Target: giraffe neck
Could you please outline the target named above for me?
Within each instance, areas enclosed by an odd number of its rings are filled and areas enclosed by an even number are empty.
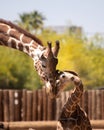
[[[37,38],[31,34],[22,29],[10,22],[8,22],[4,20],[0,19],[0,45],[8,46],[8,47],[16,49],[21,51],[27,54],[33,58],[36,53],[43,50],[42,42]]]
[[[83,92],[83,85],[81,81],[78,76],[72,74],[71,79],[72,83],[73,82],[75,86],[75,88],[71,95],[68,99],[63,108],[61,114],[60,119],[66,118],[70,117],[73,112],[75,111],[78,104],[82,96]]]
[[[46,50],[43,45],[41,41],[33,35],[27,32],[16,25],[10,22],[6,21],[2,19],[0,19],[0,45],[5,46],[16,49],[23,52],[27,54],[33,59],[34,63],[34,65],[38,73],[41,78],[41,79],[46,80],[48,79],[45,79],[45,71],[43,70],[45,65],[42,65],[46,63],[44,63],[45,57],[41,58],[43,54]]]

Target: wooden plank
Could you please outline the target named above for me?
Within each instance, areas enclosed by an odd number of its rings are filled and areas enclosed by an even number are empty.
[[[14,115],[14,121],[21,121],[22,117],[21,116],[21,110],[22,106],[21,108],[22,104],[21,98],[22,96],[22,91],[20,90],[14,90],[14,110],[15,108]]]
[[[99,91],[101,92],[101,104],[102,104],[101,108],[101,112],[102,114],[101,113],[102,117],[101,119],[104,120],[104,90]]]
[[[31,121],[27,122],[21,121],[23,122],[3,122],[5,130],[9,130],[7,129],[12,130],[32,130],[30,129],[37,130],[57,130],[58,126],[60,128],[60,122],[58,121]],[[91,122],[92,128],[98,130],[96,129],[103,130],[104,130],[104,120],[91,120]],[[58,129],[60,130],[62,129]]]
[[[101,95],[100,90],[97,90],[96,93],[96,98],[97,96],[96,101],[96,112],[97,116],[96,119],[101,119],[101,113],[102,115],[101,110]]]
[[[93,128],[99,129],[103,129],[104,130],[104,120],[91,120],[91,124]]]
[[[39,91],[35,90],[33,92],[33,104],[32,108],[33,106],[32,114],[33,112],[32,119],[34,121],[36,121],[38,118],[37,114],[38,116],[37,112],[38,104],[38,97],[37,96],[38,92]]]
[[[3,121],[3,93],[1,89],[0,92],[0,121]]]
[[[88,116],[88,91],[85,91],[84,94],[84,109]]]
[[[5,128],[8,127],[6,130],[8,129],[11,130],[56,130],[57,128],[58,122],[56,121],[46,121],[48,122],[44,121],[36,121],[34,122],[14,122],[4,123]]]
[[[9,91],[7,90],[3,90],[3,111],[4,121],[10,121],[9,116],[10,118],[9,107]]]
[[[43,107],[42,94],[42,90],[40,88],[38,91],[38,107],[37,105],[38,109],[38,119],[39,121],[42,120],[43,114],[43,110],[42,112],[43,108],[41,107]]]
[[[88,90],[88,109],[89,113],[88,111],[88,116],[91,120],[92,118],[92,112],[93,114],[92,109],[92,91],[90,90]]]
[[[27,91],[27,115],[26,113],[27,117],[26,115],[26,121],[32,121],[32,106],[33,98],[32,91]]]
[[[10,121],[14,121],[14,90],[9,90],[9,106],[10,110],[9,108],[10,117]]]
[[[21,111],[21,119],[22,121],[26,121],[26,118],[27,114],[26,116],[27,112],[27,98],[26,91],[25,88],[22,92],[22,104],[21,108],[22,106]]]
[[[46,92],[46,91],[45,87],[42,91],[43,95],[43,116],[42,120],[47,120],[47,97],[48,99],[47,95],[48,96]]]
[[[96,91],[95,90],[91,90],[92,92],[92,118],[90,119],[96,119]]]

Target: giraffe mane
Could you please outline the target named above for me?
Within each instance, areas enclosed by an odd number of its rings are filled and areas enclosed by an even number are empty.
[[[64,72],[67,72],[72,74],[76,76],[77,76],[79,75],[75,72],[70,70],[64,70]]]
[[[14,28],[20,32],[24,34],[26,34],[24,35],[31,38],[35,41],[40,45],[43,46],[43,44],[41,40],[39,39],[34,35],[33,35],[27,31],[21,28],[15,24],[14,25],[11,21],[7,21],[3,19],[0,19],[0,23],[3,23],[8,25],[12,27],[13,28]]]

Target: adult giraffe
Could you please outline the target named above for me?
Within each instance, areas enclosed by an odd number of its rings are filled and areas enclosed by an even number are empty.
[[[34,65],[40,77],[44,82],[46,86],[48,92],[52,94],[52,96],[56,96],[55,95],[53,91],[54,91],[55,81],[56,70],[56,66],[58,62],[56,57],[57,57],[58,52],[59,48],[59,43],[57,40],[56,45],[52,50],[51,43],[48,42],[48,48],[44,47],[42,43],[38,38],[31,34],[14,24],[12,22],[1,19],[0,20],[0,45],[5,46],[16,49],[23,52],[27,54],[33,59],[34,63]]]
[[[0,20],[0,45],[5,46],[19,50],[27,54],[33,59],[34,63],[34,65],[40,77],[41,77],[45,84],[47,89],[52,96],[53,97],[57,97],[57,95],[65,88],[68,83],[72,81],[75,85],[75,87],[74,91],[68,99],[68,100],[65,104],[60,115],[59,120],[64,130],[68,129],[71,130],[90,130],[92,129],[90,123],[90,122],[87,116],[84,112],[79,106],[78,104],[83,93],[83,85],[80,79],[76,73],[72,71],[62,71],[56,70],[56,66],[58,62],[57,55],[58,55],[59,47],[59,43],[57,40],[56,45],[54,48],[52,48],[51,43],[48,42],[48,48],[44,47],[41,41],[33,35],[27,32],[16,25],[8,21],[1,19]]]

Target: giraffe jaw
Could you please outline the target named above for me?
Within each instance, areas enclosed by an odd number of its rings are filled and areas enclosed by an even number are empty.
[[[46,92],[49,96],[51,99],[58,98],[60,97],[61,90],[58,90],[58,86],[57,88],[56,85],[54,89],[49,81],[47,82],[46,82],[45,86],[46,84]]]

